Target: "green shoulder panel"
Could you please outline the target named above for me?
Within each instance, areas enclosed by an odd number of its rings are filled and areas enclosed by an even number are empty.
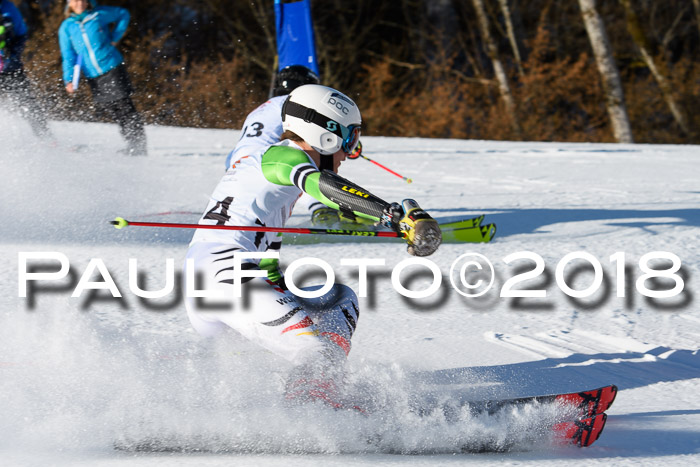
[[[299,165],[305,165],[311,162],[309,156],[302,150],[285,146],[272,146],[262,155],[262,169],[265,179],[276,185],[289,186],[294,184],[290,177],[293,169]],[[303,191],[324,204],[334,209],[341,209],[336,199],[331,199],[322,192],[321,185],[321,172],[315,171],[305,177]],[[375,221],[379,219],[375,212],[381,213],[381,209],[370,209],[368,213],[367,209],[357,209],[356,203],[350,202],[342,210],[347,213],[351,213],[356,216]],[[386,204],[380,200],[380,204]]]
[[[270,182],[274,184],[286,186],[293,185],[291,178],[291,173],[294,167],[301,164],[308,164],[311,162],[309,156],[302,150],[284,146],[272,146],[262,155],[262,169],[264,177]]]
[[[262,161],[262,169],[264,177],[270,182],[278,185],[289,186],[293,185],[291,178],[291,171],[298,165],[311,163],[311,159],[304,151],[294,148],[283,146],[272,146],[263,154]],[[306,178],[303,189],[306,193],[330,207],[338,210],[338,205],[331,201],[321,193],[319,186],[320,172],[313,172]]]

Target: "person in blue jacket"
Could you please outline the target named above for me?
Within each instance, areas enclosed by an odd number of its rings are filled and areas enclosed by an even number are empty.
[[[124,35],[130,19],[130,15],[127,10],[119,7],[99,6],[95,0],[68,0],[66,8],[66,17],[59,29],[59,40],[62,57],[63,78],[68,94],[75,93],[73,81],[75,64],[80,63],[80,69],[91,89],[94,101],[99,111],[106,114],[119,124],[121,133],[128,142],[127,153],[133,155],[146,155],[147,151],[144,124],[131,99],[133,89],[127,73],[123,58],[116,46]]]
[[[12,103],[23,115],[29,122],[34,133],[43,139],[51,139],[46,118],[46,113],[36,96],[32,85],[26,76],[21,56],[27,40],[27,28],[25,22],[16,6],[8,0],[0,0],[0,93],[9,97]]]

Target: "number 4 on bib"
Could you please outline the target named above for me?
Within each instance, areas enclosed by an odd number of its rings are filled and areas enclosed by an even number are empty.
[[[217,221],[217,225],[223,225],[230,220],[230,215],[228,215],[228,211],[232,202],[233,202],[233,197],[227,197],[222,201],[217,201],[215,206],[205,214],[204,219],[209,219]]]

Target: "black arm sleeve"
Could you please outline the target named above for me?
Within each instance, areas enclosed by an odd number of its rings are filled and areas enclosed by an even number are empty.
[[[331,171],[326,170],[321,173],[319,181],[319,188],[321,193],[332,202],[338,205],[338,209],[345,214],[361,215],[361,217],[369,217],[376,221],[381,219],[384,210],[390,206],[390,204],[367,191],[354,183],[343,178]]]

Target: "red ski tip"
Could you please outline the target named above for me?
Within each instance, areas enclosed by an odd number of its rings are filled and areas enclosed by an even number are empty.
[[[618,389],[614,384],[600,388],[576,393],[564,394],[556,396],[556,401],[568,405],[576,407],[580,410],[580,417],[585,418],[590,417],[607,411],[612,405],[617,395]]]
[[[593,417],[575,421],[559,423],[554,426],[554,430],[558,439],[562,441],[566,444],[574,444],[581,447],[586,447],[591,445],[600,437],[606,422],[607,416],[604,412]]]

